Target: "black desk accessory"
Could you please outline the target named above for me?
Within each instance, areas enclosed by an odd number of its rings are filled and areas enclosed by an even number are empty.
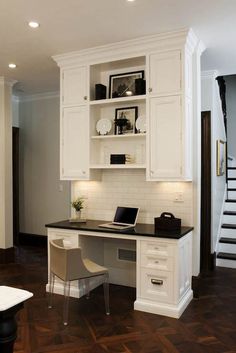
[[[160,217],[157,217],[154,219],[155,223],[155,231],[161,230],[168,231],[173,231],[180,230],[181,228],[181,219],[175,217],[172,213],[168,212],[163,212]]]

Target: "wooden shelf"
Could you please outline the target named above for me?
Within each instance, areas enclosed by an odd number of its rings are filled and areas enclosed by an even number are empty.
[[[94,105],[98,106],[102,106],[110,104],[118,104],[129,103],[139,101],[145,101],[146,99],[146,95],[137,95],[135,96],[131,96],[118,98],[114,98],[98,100],[94,100],[89,102],[90,105],[94,106]]]
[[[145,169],[146,167],[146,165],[144,164],[114,164],[110,165],[106,164],[98,164],[94,165],[90,165],[90,169]]]
[[[123,139],[130,138],[135,139],[140,138],[144,138],[146,137],[146,133],[139,133],[135,134],[131,133],[130,134],[114,135],[99,135],[91,136],[91,139],[99,140],[102,139]]]

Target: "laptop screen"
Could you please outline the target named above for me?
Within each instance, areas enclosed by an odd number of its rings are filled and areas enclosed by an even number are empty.
[[[117,208],[113,222],[122,223],[128,224],[135,225],[137,216],[139,209],[140,208],[124,207],[117,207]]]

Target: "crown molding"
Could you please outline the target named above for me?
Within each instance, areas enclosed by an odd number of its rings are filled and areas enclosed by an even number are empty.
[[[114,43],[73,52],[52,56],[53,60],[57,63],[59,67],[75,67],[81,64],[87,64],[89,58],[90,64],[95,64],[101,62],[116,60],[121,60],[128,57],[143,56],[148,52],[168,50],[184,47],[187,42],[192,51],[196,45],[198,40],[192,29],[188,29],[184,28],[176,31],[161,33],[124,41]]]
[[[7,78],[3,76],[0,76],[0,84],[4,85],[3,84],[7,85],[11,87],[15,86],[14,85],[17,81],[13,79]]]
[[[34,94],[30,95],[18,96],[18,101],[21,102],[27,102],[41,100],[57,98],[59,98],[60,94],[59,91],[55,91],[53,92],[49,92]]]

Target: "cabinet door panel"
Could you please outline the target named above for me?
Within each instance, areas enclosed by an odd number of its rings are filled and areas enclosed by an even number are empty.
[[[62,100],[64,105],[73,105],[84,104],[85,102],[87,91],[87,71],[86,67],[78,67],[80,68],[67,69],[63,70],[62,75]]]
[[[182,177],[182,129],[181,98],[178,96],[170,96],[172,97],[152,98],[150,101],[150,178],[153,179],[165,178],[168,179]]]
[[[150,88],[152,89],[151,94],[154,95],[161,95],[177,93],[181,90],[181,51],[172,51],[168,52],[155,54],[150,55]]]
[[[62,174],[62,178],[67,180],[80,179],[88,179],[89,175],[89,126],[88,115],[86,106],[81,106],[74,108],[65,108],[63,112],[62,123],[62,141],[61,152]]]

